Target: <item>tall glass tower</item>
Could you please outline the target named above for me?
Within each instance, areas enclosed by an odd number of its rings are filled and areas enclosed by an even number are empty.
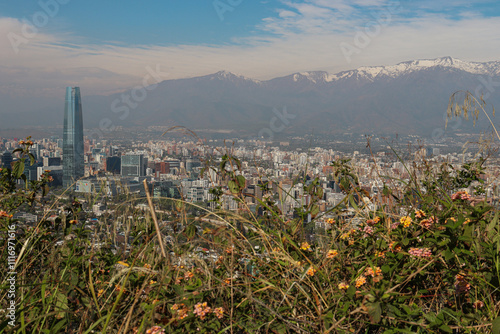
[[[82,108],[80,91],[80,87],[67,87],[66,89],[65,108],[63,138],[63,187],[67,188],[71,186],[74,189],[73,183],[80,178],[84,176],[84,153],[83,130]]]

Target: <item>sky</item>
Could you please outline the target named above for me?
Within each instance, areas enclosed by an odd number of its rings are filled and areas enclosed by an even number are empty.
[[[463,60],[482,61],[500,60],[500,3],[496,0],[403,0],[399,1],[373,0],[147,0],[140,1],[123,0],[5,0],[0,2],[0,98],[10,100],[48,96],[63,96],[65,86],[80,86],[85,94],[109,94],[127,89],[151,79],[151,72],[156,73],[156,80],[163,80],[201,76],[225,70],[259,80],[265,80],[297,72],[322,70],[334,73],[363,66],[391,65],[408,60],[427,59],[449,56]]]

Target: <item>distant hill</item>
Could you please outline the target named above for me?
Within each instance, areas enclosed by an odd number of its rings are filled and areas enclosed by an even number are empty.
[[[443,118],[451,94],[458,90],[469,90],[473,92],[484,93],[488,104],[500,105],[500,61],[482,63],[461,61],[450,57],[444,57],[431,60],[414,60],[390,66],[364,67],[331,75],[326,72],[304,72],[264,81],[255,80],[223,71],[207,76],[163,81],[154,89],[147,91],[147,97],[143,99],[139,94],[128,102],[120,100],[122,94],[130,95],[131,91],[107,96],[83,96],[83,102],[85,127],[98,127],[99,123],[125,126],[182,125],[192,129],[233,129],[244,135],[256,135],[261,129],[270,127],[270,121],[274,118],[273,107],[279,111],[286,107],[288,113],[295,116],[283,130],[283,134],[291,134],[349,132],[370,134],[375,133],[410,133],[428,135],[437,127],[445,127]],[[472,122],[461,124],[461,129],[470,131]],[[60,109],[63,104],[59,103],[52,108]],[[275,122],[278,127],[282,124]]]

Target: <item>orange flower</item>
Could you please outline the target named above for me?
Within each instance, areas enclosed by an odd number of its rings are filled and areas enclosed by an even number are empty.
[[[357,288],[358,288],[365,284],[366,282],[366,277],[362,275],[360,275],[356,280],[355,284]]]
[[[415,213],[415,217],[418,218],[422,218],[426,216],[425,212],[424,212],[421,210],[416,210]]]
[[[312,277],[313,276],[314,276],[317,271],[318,270],[316,270],[312,267],[310,267],[307,271],[307,275]]]
[[[332,259],[338,255],[338,251],[336,250],[329,250],[327,254],[327,258],[330,259]]]

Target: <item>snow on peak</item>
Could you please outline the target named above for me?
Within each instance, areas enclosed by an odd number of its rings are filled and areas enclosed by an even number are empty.
[[[456,69],[475,74],[494,75],[500,75],[500,62],[489,62],[485,63],[475,62],[468,62],[453,58],[448,56],[434,59],[427,59],[407,61],[395,65],[385,66],[381,66],[361,67],[355,70],[340,72],[335,76],[339,79],[356,77],[373,80],[377,77],[382,77],[382,76],[395,78],[397,76],[435,67],[449,68]]]
[[[223,80],[240,80],[251,81],[255,83],[259,83],[260,81],[248,78],[244,76],[235,74],[231,72],[224,70],[222,70],[214,74],[207,76],[212,80],[216,79]]]

